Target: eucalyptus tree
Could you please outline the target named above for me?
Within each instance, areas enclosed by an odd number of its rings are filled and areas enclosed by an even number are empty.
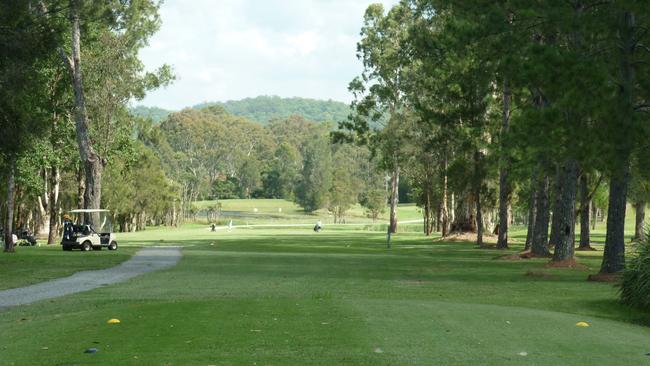
[[[399,179],[404,156],[401,148],[403,141],[400,135],[403,111],[407,103],[404,93],[404,83],[408,73],[409,56],[404,43],[408,35],[411,14],[411,10],[406,1],[402,1],[387,12],[381,4],[372,4],[366,10],[361,31],[361,39],[357,45],[357,57],[362,61],[364,68],[362,74],[351,82],[349,86],[355,97],[352,106],[355,114],[351,120],[341,123],[340,128],[355,132],[360,141],[369,143],[372,149],[380,154],[383,168],[390,172],[391,185],[390,194],[390,229],[393,233],[397,231],[397,212]]]
[[[124,111],[125,103],[134,98],[144,97],[144,91],[157,86],[169,80],[169,68],[163,68],[157,73],[144,73],[142,64],[137,57],[139,50],[147,44],[147,39],[159,28],[158,3],[150,0],[96,2],[85,0],[70,0],[67,6],[70,31],[69,47],[60,46],[59,51],[62,59],[69,72],[74,94],[74,113],[79,154],[85,170],[85,182],[84,205],[88,208],[99,208],[101,203],[101,189],[102,173],[108,161],[107,151],[112,148],[113,142],[112,135],[116,128],[117,114]],[[82,68],[82,42],[85,53],[90,57],[84,61],[86,72]],[[102,136],[106,134],[104,148],[101,147]],[[52,13],[53,8],[45,10]]]

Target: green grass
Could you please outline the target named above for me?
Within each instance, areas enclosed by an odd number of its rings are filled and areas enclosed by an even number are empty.
[[[195,225],[172,230],[159,229],[121,235],[122,250],[151,245],[184,245],[182,261],[170,270],[148,274],[117,285],[0,312],[0,338],[10,340],[0,345],[0,365],[431,365],[435,364],[520,365],[636,365],[649,364],[650,315],[618,304],[616,288],[608,284],[585,282],[587,274],[597,272],[600,262],[599,253],[580,254],[579,261],[590,268],[583,270],[547,270],[542,260],[512,262],[495,259],[507,253],[494,250],[478,250],[473,244],[433,241],[413,232],[395,235],[392,250],[385,249],[385,234],[332,226],[318,234],[307,228],[238,229],[213,233],[201,226]],[[530,270],[553,275],[548,278],[525,276]],[[123,323],[110,327],[105,320],[116,317]],[[575,327],[577,321],[589,321],[590,328]],[[83,354],[87,347],[98,347],[97,354]],[[109,252],[90,253],[99,257]]]
[[[222,225],[231,220],[237,225],[254,224],[293,223],[313,223],[319,219],[328,224],[333,223],[333,216],[325,209],[319,210],[313,213],[307,213],[294,202],[281,199],[229,199],[216,201],[200,201],[195,203],[196,207],[202,210],[219,202],[222,206],[222,214],[219,220]],[[346,223],[373,223],[362,206],[356,203],[346,214]],[[422,216],[419,208],[413,204],[401,204],[398,208],[398,216],[400,221],[421,220]],[[377,220],[381,222],[388,220],[388,209]],[[205,215],[197,217],[198,222],[207,224]]]
[[[128,259],[134,252],[134,248],[122,249],[112,253],[107,250],[84,253],[79,251],[63,252],[60,245],[53,245],[40,247],[16,247],[16,254],[0,254],[0,274],[2,278],[0,282],[0,290],[25,286],[55,278],[64,277],[79,271],[106,268],[114,266]]]

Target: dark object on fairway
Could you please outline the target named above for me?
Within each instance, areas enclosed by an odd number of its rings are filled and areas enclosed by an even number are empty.
[[[213,223],[211,226],[211,231],[214,232],[216,231],[216,225]]]
[[[93,354],[93,353],[97,353],[98,349],[96,348],[89,348],[85,350],[84,353]]]
[[[645,354],[646,356],[650,356],[650,352]]]
[[[320,232],[322,229],[322,224],[320,220],[319,219],[313,229],[316,232]]]

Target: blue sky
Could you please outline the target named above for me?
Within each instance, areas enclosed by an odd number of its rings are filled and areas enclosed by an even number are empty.
[[[172,109],[179,109],[206,101],[225,101],[265,95],[294,96],[350,102],[351,96],[347,90],[347,83],[361,72],[362,64],[356,59],[356,47],[364,11],[370,3],[381,2],[388,8],[398,0],[165,0],[160,10],[163,25],[140,55],[147,69],[153,69],[166,62],[173,67],[178,80],[166,88],[152,92],[142,101],[135,103]]]

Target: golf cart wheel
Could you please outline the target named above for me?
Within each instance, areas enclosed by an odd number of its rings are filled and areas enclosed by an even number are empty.
[[[85,241],[84,243],[83,241],[82,248],[81,246],[82,251],[88,251],[92,250],[92,245],[90,241]]]
[[[112,241],[112,243],[111,241],[108,247],[109,250],[117,250],[118,246],[116,241]]]

